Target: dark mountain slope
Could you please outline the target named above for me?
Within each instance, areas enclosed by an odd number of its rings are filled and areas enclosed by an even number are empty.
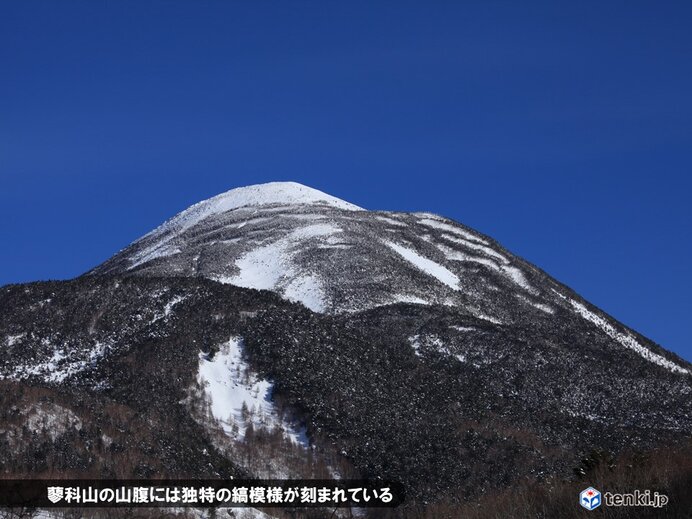
[[[632,445],[644,447],[685,438],[690,432],[690,378],[651,364],[636,355],[615,356],[586,323],[577,320],[559,336],[545,330],[495,325],[447,307],[396,305],[335,317],[312,313],[300,305],[284,302],[271,293],[233,287],[200,279],[108,278],[88,277],[69,282],[10,286],[0,289],[0,336],[22,336],[4,349],[4,384],[11,390],[1,408],[14,425],[3,430],[5,475],[24,468],[27,473],[75,472],[99,475],[224,475],[248,473],[234,462],[233,452],[219,447],[214,421],[200,423],[194,410],[201,351],[213,354],[231,336],[243,336],[247,360],[259,377],[274,381],[273,398],[308,428],[306,432],[321,453],[337,452],[363,475],[400,479],[413,496],[430,499],[451,488],[469,497],[485,489],[503,487],[528,476],[542,477],[568,472],[582,453],[596,446],[616,451]],[[72,455],[53,453],[44,467],[23,462],[64,443],[79,446]],[[40,425],[62,422],[56,439]],[[575,351],[574,344],[589,340],[589,352]],[[66,352],[56,361],[55,346],[59,343]]]

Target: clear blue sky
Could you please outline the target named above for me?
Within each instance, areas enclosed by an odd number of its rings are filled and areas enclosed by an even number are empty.
[[[102,1],[19,1],[0,3],[0,284],[79,275],[190,204],[236,186],[275,180],[296,180],[371,209],[428,210],[447,215],[490,235],[567,284],[612,315],[690,360],[692,179],[692,2],[342,2]]]

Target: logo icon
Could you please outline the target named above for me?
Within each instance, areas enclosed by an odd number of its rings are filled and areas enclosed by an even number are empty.
[[[597,490],[592,487],[590,487],[580,492],[580,502],[581,506],[588,510],[593,510],[601,505],[601,493]]]

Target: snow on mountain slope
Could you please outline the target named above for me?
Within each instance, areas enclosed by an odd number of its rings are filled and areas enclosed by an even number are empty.
[[[412,249],[390,242],[384,243],[391,248],[405,259],[410,262],[420,270],[441,282],[454,290],[459,290],[459,278],[447,269],[439,264],[422,256]]]
[[[297,229],[284,238],[249,251],[236,261],[236,266],[239,270],[237,274],[231,277],[221,276],[214,278],[218,281],[248,288],[275,290],[283,280],[290,280],[284,287],[283,294],[289,300],[301,302],[313,311],[323,312],[325,308],[324,296],[319,278],[313,275],[302,275],[292,263],[291,258],[291,251],[299,248],[303,242],[322,236],[331,236],[341,231],[338,227],[328,224],[314,224]]]
[[[582,304],[576,301],[570,299],[569,302],[573,307],[583,318],[597,326],[602,331],[625,347],[633,350],[647,360],[664,367],[670,371],[688,374],[689,371],[642,346],[631,334],[619,332],[610,324],[604,318],[589,310]]]
[[[235,189],[194,205],[143,237],[91,273],[97,274],[112,273],[143,275],[203,276],[221,282],[251,288],[272,290],[315,311],[333,313],[358,311],[400,301],[409,301],[424,304],[461,304],[480,308],[486,306],[490,295],[501,285],[509,283],[511,290],[534,292],[528,281],[530,266],[508,254],[490,240],[449,220],[427,213],[370,212],[331,196],[295,183],[272,183]],[[507,308],[496,308],[498,321],[512,321]]]
[[[234,189],[193,205],[156,229],[150,234],[157,234],[172,229],[183,231],[193,226],[212,215],[222,213],[243,207],[257,207],[275,205],[313,204],[329,206],[344,210],[357,211],[361,208],[315,189],[292,182],[274,182],[244,187]]]
[[[277,182],[235,189],[191,206],[90,272],[94,274],[202,277],[243,287],[271,290],[288,300],[299,302],[314,311],[334,314],[356,312],[398,302],[451,306],[496,325],[534,326],[567,316],[592,322],[619,347],[625,346],[650,361],[674,371],[686,371],[671,361],[655,362],[660,355],[654,354],[626,329],[603,314],[592,318],[572,303],[578,296],[529,263],[513,255],[490,238],[451,220],[429,213],[409,213],[369,211],[319,191],[291,182]],[[628,337],[625,345],[618,337]]]
[[[271,399],[272,385],[270,381],[258,378],[243,359],[242,348],[242,339],[233,336],[227,343],[223,344],[214,356],[210,358],[208,354],[200,353],[198,380],[211,404],[211,411],[227,435],[234,439],[243,439],[247,428],[251,423],[255,429],[263,428],[269,430],[279,428],[294,443],[307,448],[309,444],[304,431],[298,430],[290,424],[285,422],[279,417]]]

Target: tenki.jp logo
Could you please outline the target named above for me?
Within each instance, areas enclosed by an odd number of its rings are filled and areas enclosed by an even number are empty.
[[[593,510],[601,505],[601,493],[597,490],[592,487],[590,487],[580,492],[580,502],[581,506],[588,510]]]

